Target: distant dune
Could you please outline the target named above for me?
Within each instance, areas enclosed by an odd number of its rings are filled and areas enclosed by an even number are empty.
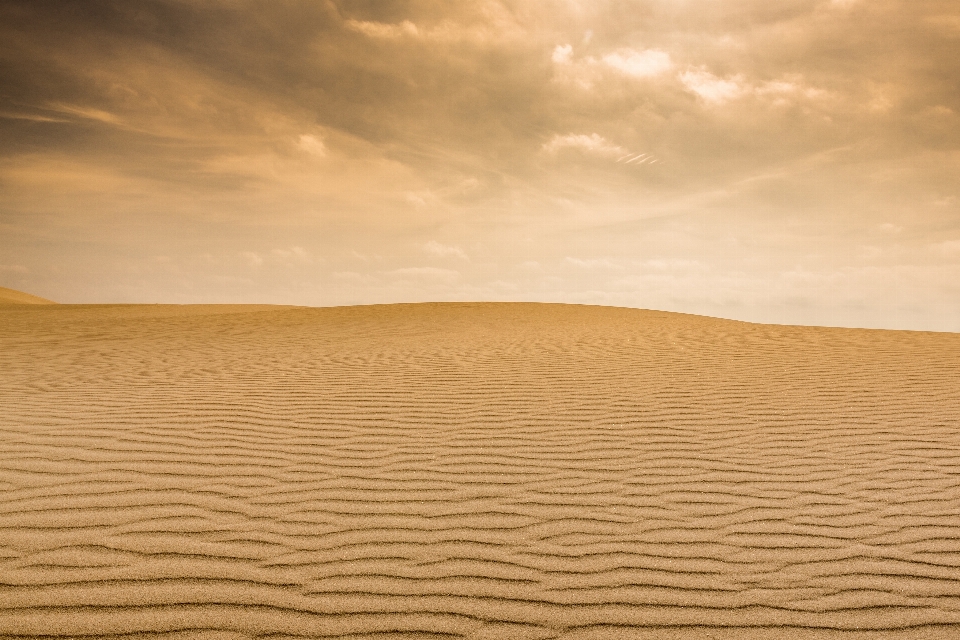
[[[662,312],[572,305],[490,304],[393,305],[333,308],[133,305],[11,305],[0,308],[0,637],[319,638],[767,639],[960,638],[960,334],[761,325]]]
[[[55,304],[54,302],[43,298],[8,288],[0,287],[0,304]]]

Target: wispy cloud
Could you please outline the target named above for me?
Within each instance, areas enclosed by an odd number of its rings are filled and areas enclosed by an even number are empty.
[[[326,148],[321,138],[315,135],[309,134],[303,134],[299,136],[297,145],[301,150],[310,155],[318,157],[325,157],[327,152]]]
[[[258,268],[264,264],[264,260],[262,256],[258,253],[250,251],[240,252],[240,255],[249,266],[254,268]]]
[[[565,148],[575,149],[586,153],[601,156],[611,156],[622,155],[625,150],[621,147],[608,141],[597,133],[587,134],[571,134],[556,134],[547,142],[543,146],[543,150],[549,153],[554,154]]]
[[[660,159],[649,153],[628,153],[617,158],[616,162],[628,165],[633,165],[656,164],[662,161]]]
[[[449,283],[455,281],[460,278],[460,272],[455,270],[432,267],[406,267],[383,272],[386,276],[395,279],[436,282],[444,282]]]
[[[612,53],[605,55],[602,59],[605,64],[629,76],[642,78],[659,75],[671,69],[673,65],[671,58],[666,52],[658,50],[648,50],[638,51],[631,49],[620,49]]]
[[[352,30],[374,38],[382,38],[395,39],[403,36],[416,37],[421,35],[421,31],[413,22],[406,20],[396,24],[385,23],[372,21],[366,21],[350,19],[345,22],[346,26]]]
[[[288,248],[273,249],[271,253],[273,257],[280,261],[292,264],[298,264],[305,265],[315,263],[315,258],[312,253],[299,246],[295,246]]]
[[[573,49],[571,45],[567,44],[568,45],[557,45],[554,49],[551,58],[554,63],[559,64],[567,64],[572,61]]]
[[[6,112],[0,112],[0,118],[31,121],[36,122],[64,123],[69,121],[68,119],[48,116],[40,114],[32,113]]]
[[[429,254],[439,257],[455,257],[464,260],[469,260],[468,256],[459,246],[442,244],[434,240],[431,240],[423,245],[424,250]]]
[[[679,76],[684,85],[691,91],[709,103],[721,104],[739,97],[745,93],[743,76],[739,75],[727,78],[722,78],[714,75],[708,71],[702,69],[685,71]]]
[[[567,256],[564,260],[568,263],[582,269],[593,270],[602,269],[606,270],[615,269],[620,269],[623,267],[609,258],[580,258]]]
[[[48,105],[49,110],[71,115],[86,119],[93,120],[109,124],[121,124],[121,119],[114,114],[101,109],[60,103],[53,103]]]

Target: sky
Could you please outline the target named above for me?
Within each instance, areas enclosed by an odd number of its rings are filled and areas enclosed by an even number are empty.
[[[62,302],[275,303],[318,306],[425,301],[543,301],[639,307],[773,323],[960,331],[960,5],[954,0],[286,0],[252,2],[245,0],[0,0],[0,284]]]

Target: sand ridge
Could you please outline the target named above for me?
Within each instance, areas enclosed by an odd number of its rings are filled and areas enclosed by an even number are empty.
[[[3,307],[0,318],[0,635],[223,637],[712,638],[960,638],[960,335],[761,325],[661,312],[573,305],[454,303],[309,309],[261,306],[75,305]]]
[[[13,304],[55,304],[54,302],[43,298],[22,292],[17,290],[0,287],[0,305]]]

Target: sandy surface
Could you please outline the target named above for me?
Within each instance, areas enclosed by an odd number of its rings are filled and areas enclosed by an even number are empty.
[[[641,310],[538,304],[425,304],[316,309],[278,307],[10,305],[0,308],[0,635],[164,637],[592,638],[960,638],[960,334],[768,326]]]
[[[8,288],[0,287],[0,305],[15,304],[55,304],[52,301],[26,293]]]

